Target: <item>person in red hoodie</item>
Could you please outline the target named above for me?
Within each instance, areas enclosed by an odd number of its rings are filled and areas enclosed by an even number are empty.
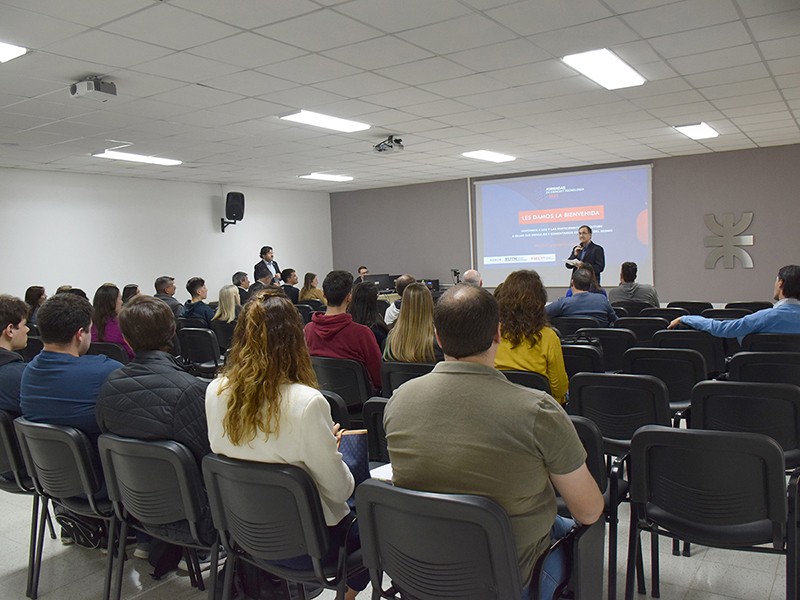
[[[335,270],[327,274],[323,282],[323,292],[328,301],[327,313],[313,313],[312,320],[304,328],[305,339],[311,356],[348,359],[356,360],[364,365],[374,390],[380,390],[381,374],[381,352],[374,335],[368,327],[354,322],[351,315],[346,312],[351,299],[353,276],[349,271]]]

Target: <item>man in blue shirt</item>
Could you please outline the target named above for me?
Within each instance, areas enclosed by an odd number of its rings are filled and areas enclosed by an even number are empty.
[[[26,365],[17,351],[27,347],[27,336],[29,329],[26,324],[29,308],[25,302],[18,298],[8,295],[0,295],[0,353],[0,408],[10,413],[12,417],[20,414],[19,402],[20,382]]]
[[[103,355],[85,355],[91,342],[92,304],[84,298],[70,294],[56,294],[47,300],[37,313],[37,320],[44,348],[28,365],[23,374],[20,389],[20,408],[24,417],[35,422],[72,426],[86,433],[94,441],[100,433],[95,416],[95,405],[101,386],[111,371],[122,368],[122,364]]]
[[[592,274],[588,267],[582,267],[574,270],[571,282],[572,295],[560,298],[548,305],[545,309],[549,319],[560,317],[575,316],[591,317],[596,319],[601,327],[608,327],[617,320],[617,315],[605,295],[598,293],[589,292],[592,281]]]
[[[693,315],[676,318],[670,323],[669,328],[675,328],[680,324],[709,333],[714,336],[728,338],[738,337],[740,340],[750,333],[775,333],[800,334],[800,265],[786,265],[779,270],[774,289],[774,298],[777,302],[772,309],[765,309],[738,319],[725,321],[711,319]]]

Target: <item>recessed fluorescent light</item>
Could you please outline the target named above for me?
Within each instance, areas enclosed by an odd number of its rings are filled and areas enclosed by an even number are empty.
[[[512,156],[494,152],[485,150],[475,151],[462,153],[462,156],[475,159],[499,163],[514,161],[517,158]]]
[[[370,125],[362,123],[304,110],[292,114],[281,116],[280,119],[316,126],[337,131],[349,133],[369,129]]]
[[[91,156],[96,157],[120,160],[151,164],[166,166],[174,166],[182,164],[182,161],[152,156],[148,156],[111,150],[106,150],[102,153],[94,154]]]
[[[675,126],[674,128],[681,133],[695,140],[718,137],[719,133],[703,121],[698,124],[680,126]]]
[[[642,85],[646,80],[637,72],[608,49],[600,49],[566,56],[562,58],[564,62],[607,89],[611,90]]]
[[[339,182],[343,182],[352,181],[353,177],[345,175],[340,175],[321,173],[309,173],[311,174],[298,176],[300,178],[318,180],[324,181]]]
[[[4,63],[28,53],[26,48],[6,43],[0,42],[0,63]]]

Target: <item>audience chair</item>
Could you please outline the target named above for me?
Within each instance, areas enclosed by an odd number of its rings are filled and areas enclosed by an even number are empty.
[[[89,347],[87,354],[92,355],[104,355],[123,364],[127,364],[129,361],[129,357],[123,346],[119,344],[107,342],[92,342]]]
[[[627,309],[621,306],[616,306],[612,305],[612,307],[617,317],[624,317],[631,316]]]
[[[540,373],[527,371],[505,370],[501,370],[508,380],[519,385],[533,389],[539,390],[551,394],[551,389],[549,381],[546,376]]]
[[[675,301],[667,303],[667,307],[671,308],[675,307],[687,310],[689,314],[696,315],[701,315],[702,311],[708,309],[713,308],[713,306],[710,302],[704,301]]]
[[[382,363],[381,370],[381,379],[382,395],[387,398],[391,397],[395,389],[404,383],[417,377],[430,373],[433,369],[435,365],[430,363],[417,363],[395,362],[388,361]]]
[[[176,319],[177,329],[179,330],[185,327],[192,328],[208,328],[207,322],[203,319],[195,317],[179,317]]]
[[[27,346],[16,353],[20,354],[25,362],[29,362],[43,350],[43,341],[38,337],[29,335],[27,339]]]
[[[738,308],[713,308],[709,309],[702,310],[701,316],[712,319],[723,320],[732,320],[741,318],[750,314],[753,314],[749,310]]]
[[[31,336],[40,337],[40,333],[39,330],[38,325],[28,322],[25,324],[28,326],[29,330],[29,336]]]
[[[308,324],[311,320],[311,315],[314,310],[305,300],[303,303],[296,304],[295,307],[299,313],[302,319],[304,324]]]
[[[691,391],[695,384],[706,379],[707,375],[707,369],[702,354],[695,350],[689,349],[665,348],[632,348],[625,353],[625,373],[651,375],[661,379],[666,386],[669,393],[669,403],[673,416],[673,426],[678,427],[681,419],[688,418],[686,412],[690,405]]]
[[[129,525],[161,540],[183,547],[191,584],[203,591],[204,587],[196,549],[211,551],[211,563],[209,600],[214,600],[218,562],[219,538],[213,527],[201,473],[194,456],[186,447],[176,441],[146,441],[121,437],[103,433],[98,440],[99,452],[109,496],[117,518],[122,525],[119,537],[118,556],[123,558]],[[115,598],[121,598],[124,561],[119,559],[115,585]]]
[[[329,405],[332,419],[334,423],[339,423],[342,429],[351,429],[350,416],[347,409],[347,405],[339,394],[328,390],[320,390],[320,392],[325,398]]]
[[[620,371],[623,367],[623,353],[636,344],[636,336],[631,330],[620,328],[583,328],[578,330],[577,334],[584,334],[589,337],[595,338],[599,340],[603,351],[603,364],[606,371]]]
[[[611,303],[613,307],[623,307],[628,313],[626,316],[634,317],[639,316],[642,311],[653,306],[646,302],[631,300],[620,300]]]
[[[346,404],[352,420],[360,421],[363,404],[371,395],[369,382],[363,364],[354,360],[312,356],[311,360],[318,382],[320,389],[336,392],[343,399]]]
[[[486,497],[425,492],[400,488],[375,480],[368,480],[357,488],[356,499],[364,563],[369,569],[374,598],[432,600],[455,598],[462,600],[505,600],[519,598],[523,585],[520,578],[515,544],[509,518],[501,506]],[[592,558],[578,554],[578,561],[594,562],[592,582],[581,581],[582,567],[572,560],[571,569],[572,580],[555,592],[560,599],[568,586],[577,600],[602,598],[602,540],[603,526],[601,522],[589,527],[575,527],[559,544],[568,548],[567,556],[572,556],[585,543],[593,546]],[[537,562],[532,579],[531,596],[538,599],[538,581],[544,556]],[[383,589],[384,574],[391,579],[392,587]]]
[[[40,497],[36,492],[31,479],[25,470],[24,463],[14,429],[12,417],[6,411],[0,410],[0,490],[15,494],[26,494],[32,496],[31,529],[29,545],[28,574],[26,596],[35,599],[36,595],[32,587],[35,562],[36,557],[40,551],[37,545]],[[41,499],[52,540],[56,538],[55,532],[50,517],[47,497]]]
[[[566,372],[569,378],[580,372],[590,372],[601,373],[605,370],[604,366],[602,350],[592,345],[576,345],[568,344],[562,346],[562,351],[564,359]]]
[[[800,334],[784,334],[756,333],[754,334],[749,334],[742,339],[741,351],[762,352],[800,352]]]
[[[783,452],[775,440],[759,434],[735,432],[681,430],[647,425],[633,436],[631,452],[631,492],[632,510],[635,520],[630,532],[625,599],[633,600],[633,565],[639,546],[639,531],[647,531],[712,547],[786,554],[786,599],[797,599],[797,511],[799,470],[793,473],[788,488],[788,506]],[[658,554],[653,554],[651,567],[652,595],[657,598],[659,592]]]
[[[309,474],[301,468],[293,465],[260,463],[237,460],[209,453],[203,460],[203,473],[214,522],[227,555],[222,599],[229,600],[231,591],[233,572],[238,561],[244,561],[272,574],[290,581],[319,585],[337,591],[336,600],[344,599],[347,577],[365,569],[360,550],[349,552],[346,545],[329,554],[328,532],[317,488]],[[313,569],[299,570],[279,565],[274,562],[305,555],[310,557]]]
[[[600,325],[596,318],[585,316],[565,316],[563,317],[556,317],[551,320],[553,324],[558,330],[562,337],[572,335],[582,328],[586,328],[599,327]]]
[[[774,306],[772,302],[764,301],[749,301],[745,302],[731,302],[726,304],[724,308],[740,309],[744,309],[748,310],[752,313],[771,308]]]
[[[739,352],[731,358],[729,369],[729,379],[735,381],[767,382],[778,383],[788,383],[800,386],[800,353],[780,352]]]
[[[219,344],[216,336],[211,329],[203,328],[184,327],[178,330],[178,335],[182,351],[182,356],[187,362],[189,366],[189,371],[198,376],[214,377],[222,363],[219,351]]]
[[[665,318],[659,317],[647,317],[642,316],[638,317],[626,317],[620,318],[614,323],[613,327],[631,330],[635,335],[637,340],[637,344],[642,345],[649,344],[657,331],[667,329],[669,322]]]
[[[379,314],[383,317],[384,316],[387,309],[389,308],[390,304],[391,303],[386,300],[378,298],[377,303],[377,310]]]
[[[320,300],[314,299],[303,300],[301,304],[305,304],[311,307],[312,311],[319,312],[326,312],[327,308]]]
[[[220,320],[211,320],[211,329],[214,333],[217,339],[219,355],[223,355],[231,348],[233,335],[236,325],[236,321],[231,322],[227,322]]]
[[[47,508],[48,502],[52,502],[73,513],[91,518],[101,519],[107,524],[107,558],[102,600],[109,600],[110,596],[115,544],[119,528],[116,516],[110,502],[102,497],[103,478],[96,460],[95,451],[87,435],[72,427],[31,422],[19,416],[14,423],[27,471],[31,478],[37,494],[45,501],[41,502],[34,571],[30,581],[31,598],[36,598],[41,566],[45,524],[48,514]]]
[[[383,422],[386,405],[389,400],[379,397],[373,397],[365,402],[363,412],[365,427],[368,433],[368,440],[370,468],[391,462],[390,461],[386,439],[386,435]]]
[[[670,321],[680,317],[689,315],[689,312],[682,308],[674,307],[670,308],[650,307],[641,311],[641,313],[637,316],[648,317],[660,317]]]
[[[705,381],[697,384],[692,391],[692,429],[700,429],[757,433],[767,435],[779,443],[784,453],[786,471],[800,467],[800,387],[791,384],[730,381]]]
[[[709,377],[714,377],[725,371],[725,352],[723,339],[713,336],[706,332],[690,329],[661,330],[653,336],[653,345],[658,348],[683,348],[696,350],[702,354],[705,361]]]

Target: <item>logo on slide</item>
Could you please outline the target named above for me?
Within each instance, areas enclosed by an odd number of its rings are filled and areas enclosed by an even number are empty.
[[[715,215],[709,214],[704,215],[704,222],[706,226],[716,236],[706,236],[704,240],[704,246],[708,248],[716,248],[706,256],[705,269],[713,269],[719,260],[723,258],[723,267],[729,269],[734,268],[734,258],[738,259],[742,266],[749,269],[754,267],[752,257],[741,246],[753,246],[753,235],[740,235],[751,225],[754,213],[745,211],[738,223],[734,223],[734,213],[723,213],[721,225],[717,220]]]

